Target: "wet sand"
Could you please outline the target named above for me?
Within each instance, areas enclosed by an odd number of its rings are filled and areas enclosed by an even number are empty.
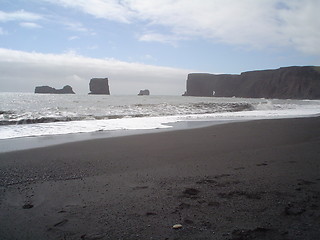
[[[264,120],[227,124],[197,129],[92,140],[0,154],[0,239],[178,239],[318,239],[320,231],[320,118],[302,118],[300,119]],[[175,229],[171,228],[176,224],[181,224],[181,228]]]

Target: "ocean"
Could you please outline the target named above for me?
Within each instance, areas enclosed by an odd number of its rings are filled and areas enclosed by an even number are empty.
[[[199,122],[204,121],[209,122],[242,121],[256,119],[282,118],[316,116],[320,114],[320,100],[292,100],[231,98],[199,97],[167,96],[144,96],[88,95],[65,95],[22,93],[0,93],[0,140],[9,139],[84,133],[107,132],[125,130],[170,129],[175,123],[184,122]]]

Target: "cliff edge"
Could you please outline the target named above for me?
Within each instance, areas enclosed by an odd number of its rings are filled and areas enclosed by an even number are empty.
[[[260,98],[296,99],[320,99],[320,67],[310,66],[294,66],[292,67],[287,67],[271,70],[264,70],[244,72],[239,75],[233,74],[218,74],[196,73],[189,73],[187,81],[187,90],[183,96],[203,96],[226,97]]]

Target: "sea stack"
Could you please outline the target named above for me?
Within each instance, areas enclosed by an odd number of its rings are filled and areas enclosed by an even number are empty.
[[[56,89],[52,87],[48,86],[37,86],[35,89],[35,93],[42,94],[75,94],[71,86],[67,85],[60,89]]]
[[[88,94],[101,94],[110,95],[109,87],[108,82],[108,78],[92,78],[89,83],[90,93]]]
[[[150,91],[147,89],[143,90],[140,90],[139,94],[138,95],[138,96],[142,96],[146,95],[146,96],[150,95]]]
[[[320,99],[320,67],[312,66],[295,66],[291,67],[283,67],[278,69],[268,70],[264,70],[244,72],[239,75],[237,74],[219,74],[197,73],[192,73],[188,75],[187,84],[187,88],[184,96],[199,96],[230,97],[257,98],[297,99]]]

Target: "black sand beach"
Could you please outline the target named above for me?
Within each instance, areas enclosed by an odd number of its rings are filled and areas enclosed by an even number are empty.
[[[273,120],[264,120],[227,124],[197,129],[93,140],[0,154],[0,239],[171,239],[291,239],[319,239],[320,233],[320,118],[309,118]],[[173,229],[174,224],[182,224],[181,228]]]

